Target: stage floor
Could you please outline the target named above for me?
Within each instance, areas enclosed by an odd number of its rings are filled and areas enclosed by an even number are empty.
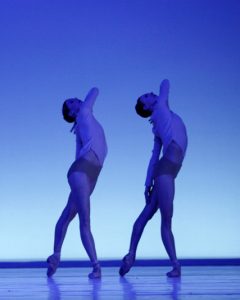
[[[20,269],[0,269],[0,299],[55,299],[70,299],[86,299],[102,300],[127,299],[132,300],[137,299],[182,300],[188,299],[199,300],[207,299],[214,300],[223,300],[240,299],[240,266],[207,266],[187,267],[182,267],[182,275],[181,279],[169,279],[164,275],[169,269],[169,267],[134,267],[124,278],[120,278],[118,274],[118,268],[114,267],[106,267],[102,269],[102,280],[90,280],[86,277],[91,268],[59,268],[57,272],[52,279],[48,279],[45,275],[46,270],[42,268]]]

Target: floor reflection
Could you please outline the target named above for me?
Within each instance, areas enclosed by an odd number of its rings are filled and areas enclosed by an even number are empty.
[[[71,293],[73,298],[75,299],[79,296],[84,296],[85,293],[87,296],[91,296],[91,299],[95,300],[99,300],[100,298],[100,293],[102,285],[102,283],[101,279],[90,280],[90,279],[83,284],[80,279],[80,281],[78,285],[76,282],[76,278],[73,278],[72,290],[70,292]],[[64,299],[64,294],[69,292],[69,284],[64,283],[60,283],[61,279],[47,278],[47,284],[49,292],[48,293],[48,300],[59,300]]]
[[[59,287],[59,286],[53,278],[47,278],[47,284],[49,289],[48,300],[60,300],[61,298],[61,293]]]
[[[91,291],[92,295],[91,295],[93,300],[99,300],[100,298],[100,293],[102,285],[102,280],[100,279],[95,279],[93,280],[89,279],[88,282],[91,287],[92,287]]]
[[[151,290],[152,283],[146,282],[141,280],[141,278],[131,277],[130,278],[124,277],[120,277],[119,282],[122,288],[124,299],[129,299],[133,300],[138,299],[138,296],[145,294],[144,290],[148,291],[148,295],[146,291],[146,296],[152,297],[156,297],[158,294],[158,299],[178,300],[180,299],[181,289],[181,278],[167,278],[166,276],[166,280],[163,284],[162,277],[156,285],[156,279],[153,285],[152,289]]]
[[[169,295],[172,297],[168,299],[174,300],[178,300],[180,295],[181,289],[181,277],[179,278],[168,278],[167,276],[167,283],[168,285],[171,289],[171,294]]]
[[[119,277],[119,282],[121,286],[123,291],[123,295],[124,299],[134,300],[137,299],[136,294],[136,290],[135,292],[134,286],[127,278],[123,277]]]

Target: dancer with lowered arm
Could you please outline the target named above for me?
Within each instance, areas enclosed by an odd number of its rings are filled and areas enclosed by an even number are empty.
[[[64,101],[62,109],[64,120],[70,123],[74,123],[72,130],[76,136],[76,155],[75,160],[70,167],[67,176],[71,191],[68,200],[67,204],[62,213],[55,227],[54,246],[54,252],[47,260],[48,266],[47,275],[50,277],[55,273],[60,261],[61,251],[62,246],[67,230],[68,226],[75,216],[78,215],[80,224],[80,234],[83,245],[92,264],[93,269],[89,276],[90,279],[101,278],[101,269],[98,261],[93,237],[90,226],[90,197],[94,189],[105,159],[107,154],[107,146],[104,131],[101,125],[95,118],[93,114],[93,107],[99,92],[97,88],[92,88],[87,95],[84,101],[77,98],[71,98]]]
[[[181,274],[181,267],[176,255],[174,237],[172,231],[173,203],[175,191],[175,179],[181,167],[187,148],[187,135],[185,125],[180,117],[169,109],[168,99],[169,93],[169,81],[166,79],[161,82],[159,97],[153,93],[145,94],[138,98],[135,108],[138,115],[144,118],[151,117],[150,122],[153,126],[152,131],[154,135],[154,145],[151,159],[149,163],[145,185],[145,195],[146,205],[137,219],[134,224],[131,237],[129,253],[123,258],[119,273],[122,277],[130,270],[135,260],[137,247],[145,226],[159,208],[161,215],[161,236],[164,246],[174,268],[166,274],[169,277],[179,277]]]

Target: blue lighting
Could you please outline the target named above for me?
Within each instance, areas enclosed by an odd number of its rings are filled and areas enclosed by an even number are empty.
[[[203,1],[175,0],[91,1],[51,1],[11,0],[0,3],[1,63],[0,71],[1,127],[0,223],[1,235],[0,260],[45,259],[52,251],[55,224],[67,200],[69,190],[66,175],[75,154],[75,136],[70,132],[71,126],[62,120],[61,107],[64,99],[72,97],[83,98],[91,87],[97,86],[100,92],[94,108],[94,113],[103,126],[108,140],[109,153],[91,201],[91,212],[92,228],[99,258],[121,258],[128,250],[132,226],[144,204],[144,185],[147,167],[153,145],[151,125],[137,116],[134,107],[139,96],[149,91],[157,92],[162,78],[169,78],[171,83],[169,104],[184,120],[188,130],[189,144],[185,161],[176,181],[176,192],[173,224],[178,258],[230,258],[239,257],[240,249],[240,193],[239,186],[240,73],[240,4],[239,0]],[[138,249],[138,258],[167,258],[160,236],[160,220],[158,212],[146,227]],[[80,240],[78,218],[70,225],[62,251],[62,259],[87,258]]]

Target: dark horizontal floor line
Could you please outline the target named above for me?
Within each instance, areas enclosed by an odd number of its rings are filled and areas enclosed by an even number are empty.
[[[240,266],[240,258],[229,259],[181,259],[179,260],[182,266]],[[47,263],[43,261],[0,261],[0,268],[47,268]],[[169,266],[170,264],[169,260],[149,259],[139,259],[135,261],[134,266]],[[65,268],[86,267],[90,267],[90,262],[85,260],[68,260],[64,261],[61,261],[59,267]],[[100,260],[101,266],[104,267],[119,267],[121,263],[121,260]]]

